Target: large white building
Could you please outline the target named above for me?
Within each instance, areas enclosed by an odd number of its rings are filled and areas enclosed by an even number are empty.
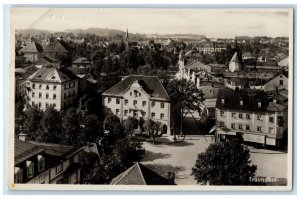
[[[37,105],[40,109],[44,110],[51,105],[57,110],[65,109],[76,102],[78,97],[78,78],[70,71],[66,68],[62,67],[59,68],[51,66],[45,66],[40,69],[28,77],[27,81],[28,99],[28,103],[31,105]]]
[[[126,77],[120,82],[114,86],[103,93],[102,103],[104,108],[105,117],[109,115],[115,115],[119,117],[121,121],[126,119],[130,116],[138,118],[136,119],[143,118],[145,121],[149,118],[162,123],[162,133],[166,133],[170,134],[170,112],[171,106],[169,97],[166,91],[157,76],[152,76],[132,75],[127,77]]]
[[[277,100],[275,96],[273,100],[268,98],[267,94],[263,91],[248,90],[246,91],[236,91],[229,89],[223,89],[218,91],[218,96],[216,104],[216,110],[215,114],[217,127],[216,133],[217,139],[224,140],[233,137],[237,137],[247,142],[259,143],[263,145],[278,146],[283,142],[280,142],[284,139],[287,128],[287,117],[288,109],[287,102]]]

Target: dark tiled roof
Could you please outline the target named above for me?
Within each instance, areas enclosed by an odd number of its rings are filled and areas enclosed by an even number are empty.
[[[218,92],[216,106],[218,108],[222,108],[238,110],[253,111],[267,111],[268,103],[268,97],[266,93],[262,91],[248,90],[236,91],[229,89],[220,89]],[[258,101],[262,102],[261,103],[261,107],[258,107]],[[243,100],[243,104],[241,107],[240,103],[240,100]],[[223,98],[225,102],[224,104],[222,104],[221,99]]]
[[[68,155],[76,150],[74,146],[58,144],[50,143],[44,143],[32,141],[27,141],[31,144],[39,147],[44,149],[48,155],[59,157],[63,157]]]
[[[64,67],[58,68],[51,66],[47,66],[43,67],[28,77],[28,80],[32,81],[45,82],[57,82],[59,83],[72,80],[77,78],[75,74],[74,74],[68,69]]]
[[[64,45],[60,42],[58,41],[53,41],[55,42],[51,42],[50,45],[44,45],[43,48],[44,48],[44,52],[49,53],[66,53],[67,51],[67,50]]]
[[[105,95],[121,95],[129,88],[131,84],[137,81],[150,96],[154,98],[158,98],[165,99],[169,100],[169,97],[166,91],[159,80],[157,76],[150,76],[136,75],[132,75],[127,77],[123,80],[109,89],[102,94]]]
[[[152,170],[151,170],[140,163],[137,163],[113,179],[111,183],[113,185],[170,185],[169,181],[168,180]]]
[[[15,147],[14,152],[15,164],[18,164],[26,160],[31,157],[36,155],[46,150],[36,145],[26,142],[22,141],[17,138],[15,138]]]

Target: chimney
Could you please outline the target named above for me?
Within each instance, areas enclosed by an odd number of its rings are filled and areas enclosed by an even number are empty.
[[[175,172],[168,172],[168,180],[170,185],[175,185]]]
[[[27,134],[23,133],[20,133],[18,137],[19,139],[25,142],[27,141]]]

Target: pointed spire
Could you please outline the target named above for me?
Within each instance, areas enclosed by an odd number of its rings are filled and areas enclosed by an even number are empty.
[[[129,38],[128,29],[127,27],[126,36],[126,37],[127,42]]]

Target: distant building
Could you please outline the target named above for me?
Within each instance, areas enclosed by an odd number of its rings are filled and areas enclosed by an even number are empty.
[[[238,56],[237,52],[235,52],[229,63],[229,71],[232,72],[237,72],[241,70],[241,63],[239,59],[238,60]]]
[[[288,78],[281,74],[281,75],[278,76],[268,82],[264,85],[264,89],[266,92],[271,91],[276,91],[281,90],[283,89],[288,90]]]
[[[88,59],[84,57],[79,57],[81,58],[78,58],[72,62],[72,67],[85,68],[89,68],[91,67],[91,63]]]
[[[170,173],[169,175],[169,179],[167,179],[159,174],[140,163],[135,163],[135,164],[119,175],[117,176],[113,179],[112,180],[110,184],[113,185],[175,185],[174,181],[175,175],[176,174]]]
[[[79,164],[79,154],[84,148],[77,149],[72,146],[44,143],[39,143],[25,140],[25,134],[21,134],[19,139],[15,137],[14,168],[14,183],[41,184],[76,184],[80,183],[80,172],[81,168]]]
[[[281,142],[284,137],[284,133],[287,129],[287,114],[288,108],[286,103],[279,103],[276,98],[270,99],[265,92],[261,91],[247,90],[239,91],[235,91],[228,89],[219,90],[216,105],[216,112],[215,112],[217,128],[216,133],[217,140],[226,140],[235,137],[247,142],[258,143],[263,145],[280,146]]]
[[[42,45],[35,40],[33,40],[18,52],[24,54],[25,59],[26,57],[26,62],[34,62],[39,59],[39,58],[43,56],[44,51]]]
[[[40,69],[28,77],[27,81],[28,97],[28,103],[31,105],[37,105],[40,109],[44,110],[52,104],[56,110],[59,110],[67,108],[76,102],[78,95],[78,80],[77,76],[72,73],[71,71],[64,67],[58,68],[51,66],[47,66]]]
[[[198,49],[199,52],[203,52],[205,54],[211,54],[215,52],[219,52],[223,50],[226,50],[226,45],[219,43],[206,42],[199,44],[197,49]]]
[[[288,68],[289,66],[289,57],[287,57],[283,59],[278,62],[278,66],[285,68]]]
[[[103,105],[105,116],[111,115],[115,115],[119,117],[122,121],[126,119],[130,116],[138,118],[142,118],[146,120],[150,118],[163,124],[162,129],[162,133],[170,133],[170,110],[171,108],[170,99],[166,91],[157,76],[152,76],[132,75],[127,77],[126,77],[120,82],[103,93],[102,103]]]
[[[32,65],[33,65],[38,68],[40,69],[41,68],[45,66],[51,65],[55,67],[59,67],[61,63],[59,60],[49,57],[45,56],[42,57],[35,61]]]

